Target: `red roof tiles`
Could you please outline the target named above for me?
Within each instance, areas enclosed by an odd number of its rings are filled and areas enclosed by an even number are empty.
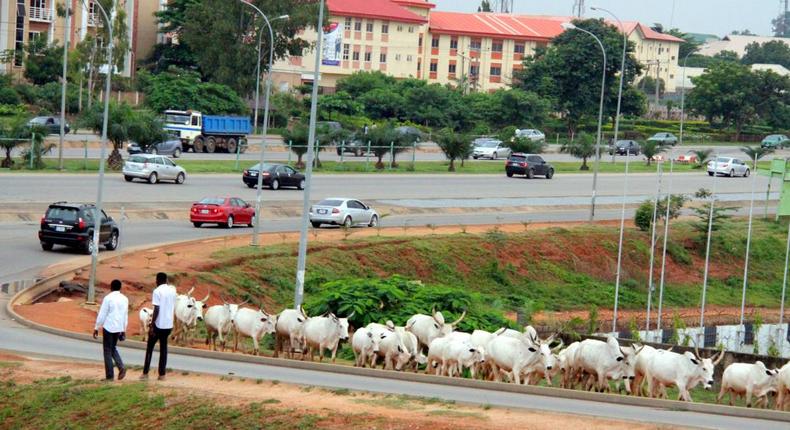
[[[463,13],[434,11],[430,15],[430,29],[431,33],[462,34],[474,36],[499,37],[513,39],[519,39],[547,41],[560,34],[563,30],[560,25],[564,20],[543,17],[490,13]]]
[[[420,16],[389,0],[327,0],[327,6],[332,15],[339,16],[346,16],[390,20],[399,22],[416,23],[423,23],[428,22],[426,18]]]

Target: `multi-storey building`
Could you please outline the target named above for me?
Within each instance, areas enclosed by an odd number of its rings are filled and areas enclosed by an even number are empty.
[[[491,91],[511,85],[513,73],[521,68],[524,57],[534,54],[537,48],[547,46],[553,38],[562,33],[561,23],[575,19],[571,17],[532,16],[489,13],[463,13],[435,11],[435,5],[425,0],[327,0],[330,26],[324,30],[325,35],[320,73],[322,86],[331,89],[339,79],[357,71],[379,70],[397,78],[414,77],[441,84],[463,85],[476,90]],[[665,80],[667,91],[674,91],[680,39],[654,30],[637,22],[623,24],[630,40],[635,44],[635,57],[647,66],[644,72]],[[278,62],[274,68],[274,79],[281,89],[313,80],[314,52],[308,50],[303,55]],[[315,42],[316,32],[305,32],[302,37]]]

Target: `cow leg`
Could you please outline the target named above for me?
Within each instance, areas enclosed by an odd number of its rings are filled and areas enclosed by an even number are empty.
[[[336,362],[336,354],[338,347],[339,344],[335,344],[332,350],[331,360],[333,364],[334,363]]]
[[[255,355],[257,356],[259,352],[259,342],[257,336],[252,336],[253,346],[253,355]]]
[[[752,405],[752,389],[751,387],[747,385],[745,396],[746,402],[746,407],[751,409]]]
[[[722,385],[721,389],[718,395],[717,396],[716,403],[719,404],[727,391],[729,391],[725,388],[726,387]],[[731,401],[731,397],[730,395],[730,399]]]

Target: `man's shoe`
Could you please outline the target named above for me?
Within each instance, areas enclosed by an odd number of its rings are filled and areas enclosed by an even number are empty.
[[[148,379],[148,374],[142,374],[141,376],[140,374],[139,380],[143,381],[147,381]]]
[[[164,375],[159,375],[158,378],[159,381],[163,381],[166,380],[166,376]]]
[[[119,381],[124,379],[126,375],[126,370],[125,368],[121,368],[119,371],[118,378]]]

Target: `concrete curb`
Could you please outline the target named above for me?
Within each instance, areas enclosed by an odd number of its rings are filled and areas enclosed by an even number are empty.
[[[721,405],[694,403],[590,392],[549,387],[526,386],[504,383],[445,377],[405,372],[401,372],[283,359],[202,350],[176,346],[169,348],[173,353],[195,357],[258,364],[303,370],[388,379],[418,383],[442,385],[511,393],[534,395],[642,407],[720,415],[752,419],[763,419],[790,423],[790,413],[772,410],[754,409]],[[54,290],[60,281],[72,275],[75,270],[84,270],[86,265],[77,269],[67,270],[43,280],[36,285],[14,295],[7,303],[6,310],[14,320],[30,328],[55,335],[89,342],[100,343],[89,335],[59,329],[43,325],[22,317],[13,310],[14,306],[19,303],[30,303]],[[123,346],[138,349],[145,349],[145,343],[128,339]],[[206,239],[201,239],[178,243],[198,242]]]

